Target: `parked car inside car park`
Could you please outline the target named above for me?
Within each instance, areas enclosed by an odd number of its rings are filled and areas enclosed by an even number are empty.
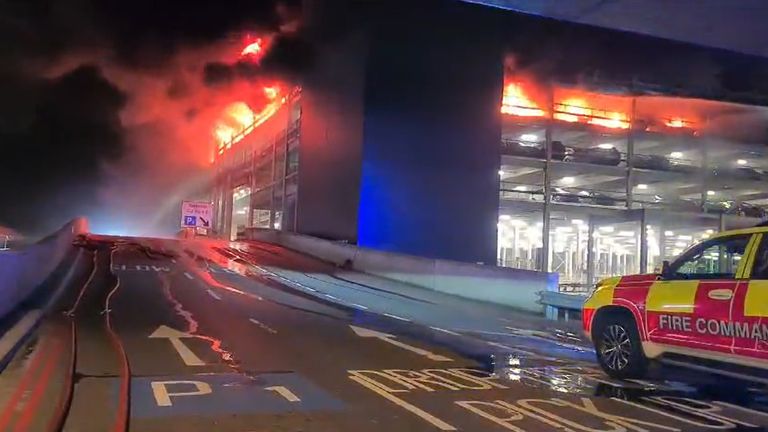
[[[564,160],[568,162],[577,162],[597,164],[601,165],[618,166],[622,161],[621,153],[615,148],[606,149],[600,148],[590,148],[566,147]]]
[[[691,247],[671,263],[665,261],[661,273],[620,276],[601,280],[583,306],[582,318],[584,331],[594,344],[599,364],[608,375],[617,378],[638,378],[644,375],[651,360],[675,358],[694,358],[698,362],[706,361],[718,368],[751,368],[768,369],[768,223],[752,228],[722,232]]]
[[[514,140],[502,140],[502,154],[542,159],[546,159],[546,147],[544,142],[530,142]],[[552,141],[552,160],[563,160],[566,152],[566,147],[559,141]]]

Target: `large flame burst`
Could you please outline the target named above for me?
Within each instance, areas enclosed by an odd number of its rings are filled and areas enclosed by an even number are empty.
[[[265,105],[258,107],[253,107],[244,101],[235,101],[226,106],[213,127],[212,134],[216,144],[217,153],[221,155],[228,149],[241,140],[252,131],[272,117],[287,100],[280,85],[276,83],[267,86],[263,86],[261,90],[266,101]],[[239,52],[241,61],[258,62],[265,53],[265,39],[257,38],[246,41],[246,46]]]
[[[580,91],[577,97],[571,96],[555,100],[552,115],[552,119],[570,123],[583,123],[611,129],[629,129],[631,121],[626,108],[617,106],[607,109],[602,106],[605,102],[599,102],[595,100],[594,94]],[[536,89],[531,84],[517,81],[505,82],[500,110],[503,114],[520,117],[546,117],[550,114],[538,104],[534,99],[530,97],[528,91]],[[670,128],[693,128],[693,122],[677,117],[662,120],[663,125]]]

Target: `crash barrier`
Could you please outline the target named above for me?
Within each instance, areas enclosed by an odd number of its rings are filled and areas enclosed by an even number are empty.
[[[425,258],[358,247],[353,245],[287,232],[265,229],[247,229],[246,238],[280,245],[334,264],[384,278],[432,290],[466,298],[499,304],[539,314],[544,312],[544,306],[540,303],[538,292],[545,290],[556,290],[558,285],[558,274],[551,273]]]
[[[0,253],[0,320],[11,312],[48,278],[62,261],[69,250],[75,237],[88,231],[87,219],[79,218],[70,222],[53,234],[35,243],[18,250],[10,250]]]
[[[540,302],[545,308],[545,314],[547,318],[554,319],[560,318],[562,310],[564,319],[570,319],[574,312],[580,312],[587,297],[587,293],[568,293],[557,291],[541,291],[539,294],[540,298]]]

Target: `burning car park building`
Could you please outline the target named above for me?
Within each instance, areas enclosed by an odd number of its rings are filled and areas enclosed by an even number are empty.
[[[221,133],[214,148],[212,198],[216,207],[216,230],[226,237],[246,236],[249,229],[271,228],[352,243],[364,247],[428,257],[558,272],[561,285],[587,286],[604,276],[652,271],[694,243],[720,230],[752,225],[765,218],[768,201],[768,116],[763,59],[640,35],[535,17],[471,3],[446,1],[424,2],[417,7],[397,2],[364,2],[348,8],[337,2],[305,2],[305,29],[313,44],[311,64],[295,84],[265,87],[266,109],[246,112],[243,120]]]

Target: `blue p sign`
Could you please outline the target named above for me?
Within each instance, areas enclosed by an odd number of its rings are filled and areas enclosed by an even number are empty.
[[[186,215],[188,216],[185,216],[184,224],[187,226],[195,226],[197,225],[196,220],[197,217],[196,216],[192,216]]]

